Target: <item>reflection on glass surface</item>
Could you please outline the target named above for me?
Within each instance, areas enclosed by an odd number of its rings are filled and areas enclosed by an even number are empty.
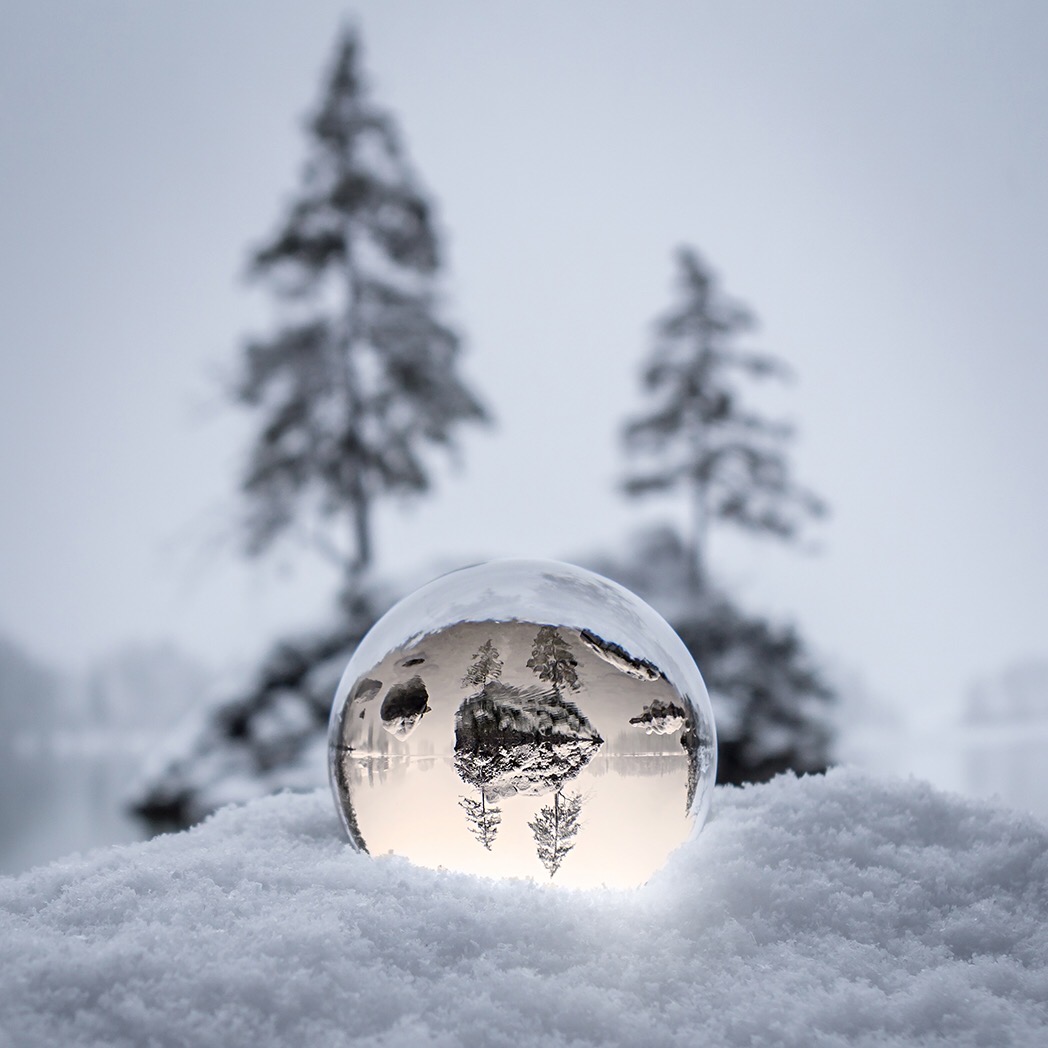
[[[626,605],[632,617],[610,641],[607,621],[600,631],[581,621],[570,598],[555,621],[499,618],[498,585],[505,575],[536,570],[530,562],[504,562],[467,570],[491,586],[485,599],[494,616],[412,631],[410,613],[401,632],[408,638],[378,657],[366,638],[349,666],[335,699],[330,735],[332,783],[342,819],[354,844],[374,855],[396,853],[423,865],[492,875],[526,877],[578,886],[633,886],[644,882],[704,819],[715,770],[715,740],[708,699],[693,663],[684,663],[672,637],[648,636],[666,625],[637,598],[617,586],[604,608]],[[537,561],[546,576],[562,571],[587,600],[613,584],[580,569]],[[547,615],[557,603],[555,586],[552,600],[535,602]],[[447,577],[461,588],[463,571]]]

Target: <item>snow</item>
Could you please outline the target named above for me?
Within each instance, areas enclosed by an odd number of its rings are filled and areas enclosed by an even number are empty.
[[[682,847],[648,885],[633,892],[576,891],[417,869],[402,860],[358,855],[345,843],[328,793],[284,794],[224,810],[193,831],[75,856],[0,883],[0,1045],[324,1045],[441,1046],[730,1045],[1044,1045],[1048,1040],[1048,826],[1031,818],[937,792],[920,782],[878,779],[846,768],[813,778],[782,777],[762,787],[717,788],[712,815],[701,835]]]

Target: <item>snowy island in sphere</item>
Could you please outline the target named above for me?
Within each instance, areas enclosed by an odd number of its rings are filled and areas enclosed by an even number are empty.
[[[710,701],[695,662],[672,628],[640,598],[598,574],[551,561],[509,560],[460,569],[422,587],[393,607],[362,640],[345,671],[335,696],[329,730],[329,772],[339,814],[354,846],[373,855],[398,854],[422,866],[504,877],[530,877],[572,886],[632,887],[647,881],[677,846],[699,830],[706,816],[716,772],[716,738]]]

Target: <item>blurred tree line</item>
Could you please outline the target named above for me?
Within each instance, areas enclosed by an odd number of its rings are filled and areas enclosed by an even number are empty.
[[[245,689],[205,714],[146,782],[133,809],[157,829],[192,824],[219,805],[288,785],[315,786],[335,686],[355,646],[376,618],[397,598],[374,576],[372,531],[374,507],[389,496],[427,493],[433,480],[426,456],[434,446],[452,450],[461,425],[489,423],[490,413],[457,373],[461,339],[440,315],[438,288],[441,259],[431,203],[411,168],[395,120],[372,100],[362,73],[358,34],[344,30],[318,106],[307,128],[309,152],[296,197],[272,236],[251,254],[249,276],[271,292],[278,315],[272,333],[246,343],[230,398],[250,412],[257,426],[241,479],[244,549],[260,555],[287,537],[308,542],[330,559],[341,585],[329,630],[277,642]],[[714,584],[708,561],[708,528],[726,525],[790,542],[826,507],[792,479],[788,456],[790,428],[746,407],[745,382],[786,377],[783,361],[742,347],[740,339],[756,326],[751,311],[722,293],[712,271],[695,251],[683,248],[677,255],[678,298],[657,321],[642,376],[647,410],[625,424],[624,444],[635,466],[622,485],[627,496],[679,491],[691,510],[684,535],[669,527],[641,535],[624,558],[590,565],[639,592],[667,616],[696,658],[715,704],[720,741],[719,782],[762,781],[783,770],[819,771],[829,762],[828,706],[833,698],[798,632],[745,612]]]

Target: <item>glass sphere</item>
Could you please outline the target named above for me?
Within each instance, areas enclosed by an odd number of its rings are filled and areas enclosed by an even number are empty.
[[[529,877],[574,886],[632,887],[642,883],[705,821],[716,772],[716,738],[711,706],[700,673],[680,638],[650,606],[621,586],[582,568],[550,561],[506,560],[465,568],[436,579],[402,600],[377,622],[355,650],[337,689],[329,727],[329,773],[338,811],[352,843],[372,855],[398,854],[424,866],[503,877]]]

